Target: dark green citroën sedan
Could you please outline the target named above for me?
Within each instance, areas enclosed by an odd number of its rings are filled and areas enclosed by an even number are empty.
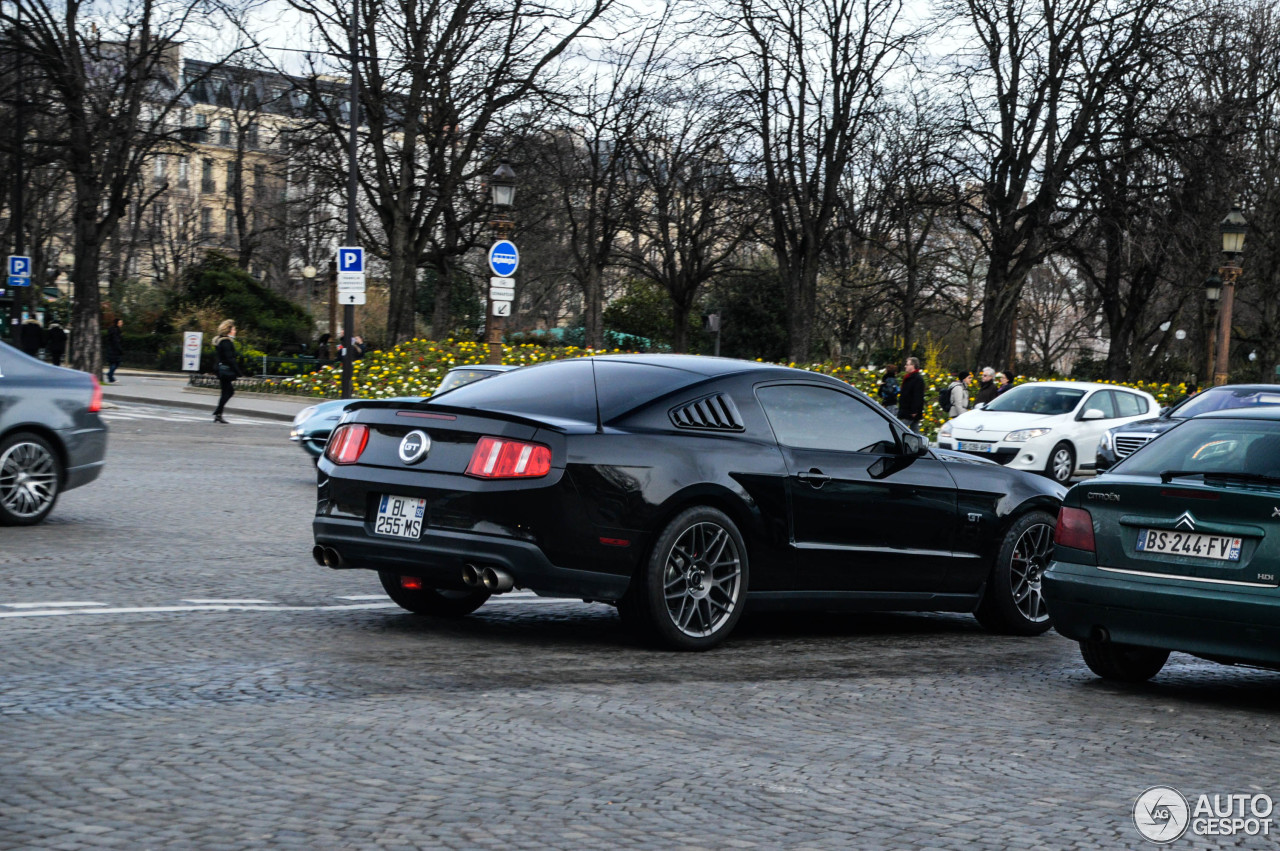
[[[1280,668],[1280,457],[1280,406],[1216,412],[1189,419],[1121,462],[1107,474],[1072,487],[1065,499],[1057,522],[1054,558],[1043,579],[1045,598],[1055,629],[1078,644],[1090,670],[1106,679],[1141,682],[1158,673],[1173,650],[1218,662]]]

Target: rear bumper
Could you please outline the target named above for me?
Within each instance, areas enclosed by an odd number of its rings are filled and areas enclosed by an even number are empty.
[[[1056,630],[1069,639],[1084,640],[1103,628],[1113,642],[1173,650],[1209,657],[1274,667],[1280,665],[1280,589],[1204,585],[1183,581],[1109,574],[1090,566],[1053,561],[1043,579],[1045,599]]]
[[[60,432],[67,460],[63,490],[68,490],[88,484],[98,478],[105,464],[107,433],[105,426],[99,426],[67,430]]]
[[[457,531],[426,528],[416,541],[369,535],[366,522],[355,518],[316,517],[312,523],[316,544],[337,549],[346,567],[382,571],[418,577],[436,588],[463,589],[462,568],[469,563],[481,567],[490,566],[504,570],[512,576],[517,586],[530,589],[541,595],[615,602],[624,595],[630,582],[629,576],[566,568],[553,564],[536,544],[504,537]]]

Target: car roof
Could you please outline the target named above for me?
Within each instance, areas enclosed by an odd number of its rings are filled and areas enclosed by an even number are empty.
[[[1068,381],[1030,381],[1016,386],[1018,387],[1035,386],[1046,386],[1062,388],[1087,390],[1106,389],[1118,389],[1141,394],[1145,392],[1134,388],[1098,382]]]
[[[1260,420],[1269,420],[1280,421],[1280,405],[1260,405],[1254,406],[1226,409],[1217,411],[1205,412],[1190,419],[1194,420],[1214,418]]]
[[[1274,384],[1228,384],[1205,388],[1199,392],[1204,393],[1219,391],[1246,391],[1250,393],[1256,393],[1269,392],[1280,393],[1280,385]]]
[[[708,377],[715,377],[752,371],[774,371],[782,373],[804,372],[808,375],[819,375],[819,373],[810,373],[790,367],[756,361],[728,358],[682,354],[611,354],[595,356],[589,359],[598,360],[619,361],[636,364],[680,370]]]

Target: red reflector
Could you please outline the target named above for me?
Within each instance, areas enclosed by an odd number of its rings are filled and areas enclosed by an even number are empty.
[[[614,538],[606,537],[600,537],[599,542],[604,545],[618,547],[628,547],[631,542],[627,539]]]
[[[100,382],[96,376],[90,375],[93,388],[90,403],[88,409],[89,412],[100,412],[103,398],[103,392]]]
[[[456,420],[456,416],[443,414],[420,412],[398,411],[397,416],[411,417],[432,419],[445,420],[451,421]]]
[[[1213,492],[1181,489],[1162,489],[1160,493],[1164,496],[1215,501],[1220,498],[1218,494]]]
[[[1092,518],[1088,511],[1078,508],[1062,507],[1059,512],[1054,537],[1054,542],[1060,545],[1090,552],[1096,551]]]
[[[545,476],[551,469],[551,451],[549,447],[535,443],[485,436],[478,441],[466,471],[468,475],[485,478],[516,478]]]
[[[400,581],[401,587],[408,590],[422,590],[422,582],[420,578],[415,577],[401,576]]]
[[[333,463],[341,465],[353,464],[357,462],[367,443],[369,431],[367,426],[360,424],[345,424],[338,427],[330,438],[326,447],[325,454]]]

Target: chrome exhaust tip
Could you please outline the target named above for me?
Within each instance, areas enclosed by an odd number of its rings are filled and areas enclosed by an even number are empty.
[[[331,547],[324,547],[324,564],[329,567],[336,569],[343,566],[343,559],[336,549]]]
[[[511,575],[502,570],[491,567],[485,567],[481,574],[484,587],[493,593],[502,593],[511,590],[514,586],[514,581]]]
[[[467,563],[462,568],[462,582],[469,587],[477,588],[483,585],[482,571],[473,564]]]
[[[316,544],[312,550],[312,557],[319,566],[326,566],[325,557],[325,549],[323,546]]]

